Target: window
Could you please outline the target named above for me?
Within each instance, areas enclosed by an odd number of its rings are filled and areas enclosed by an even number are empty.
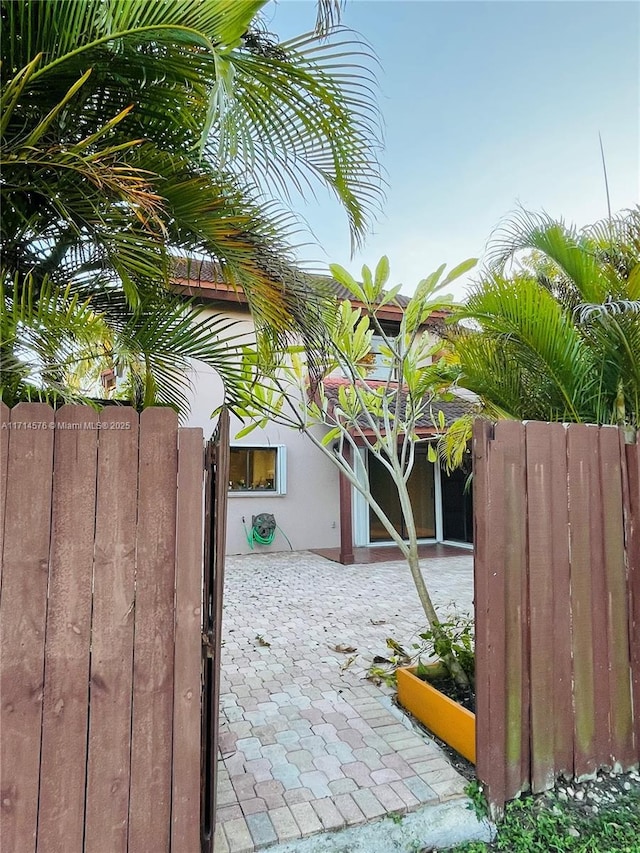
[[[367,373],[367,380],[387,381],[390,379],[395,382],[395,371],[392,371],[392,366],[389,361],[389,357],[384,355],[381,350],[386,347],[385,341],[382,335],[374,333],[371,343],[371,353],[370,355],[371,365]],[[399,332],[399,324],[385,321],[381,321],[381,326],[389,341],[393,344]]]
[[[395,372],[391,372],[392,370],[389,359],[382,354],[381,348],[385,346],[384,338],[378,335],[373,335],[371,345],[370,361],[371,365],[368,369],[366,379],[371,380],[387,381],[391,378],[392,382],[395,378]]]
[[[286,494],[286,447],[282,445],[265,447],[232,447],[230,451],[229,491],[235,493],[259,493]]]

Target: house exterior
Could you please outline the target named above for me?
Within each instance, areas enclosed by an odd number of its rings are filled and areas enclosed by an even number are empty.
[[[305,436],[290,428],[272,423],[240,439],[233,438],[244,425],[232,416],[227,539],[227,554],[246,554],[253,550],[268,551],[319,549],[340,549],[341,560],[348,563],[353,561],[353,547],[390,544],[389,536],[358,492],[340,476],[338,469],[315,448]],[[425,542],[447,542],[469,548],[472,540],[471,495],[465,491],[466,474],[460,471],[450,475],[427,458],[427,442],[418,446],[415,465],[409,483],[420,539]],[[177,266],[174,282],[184,293],[201,300],[211,311],[236,321],[238,333],[253,334],[253,324],[244,295],[218,279],[215,266],[208,262],[192,262]],[[199,363],[193,368],[191,409],[187,425],[202,427],[207,437],[216,426],[210,415],[223,400],[222,384],[214,371]],[[399,503],[387,472],[362,448],[362,461],[369,473],[370,486],[377,500],[402,533],[402,523]],[[389,334],[398,329],[403,310],[402,304],[385,306],[381,317]],[[266,514],[274,516],[277,527],[270,537],[253,536],[253,519]],[[469,409],[469,401],[461,400],[441,405],[448,423]],[[437,343],[443,320],[442,316],[433,316],[424,327]],[[344,378],[332,377],[324,381],[326,394],[331,398]],[[337,298],[346,298],[350,295],[337,283],[323,278],[323,285],[331,287]],[[435,432],[431,422],[424,422],[417,430],[427,438]]]

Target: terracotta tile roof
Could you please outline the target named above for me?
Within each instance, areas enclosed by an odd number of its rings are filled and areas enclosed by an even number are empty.
[[[204,299],[215,301],[231,299],[241,303],[246,302],[240,288],[235,288],[223,280],[219,267],[215,262],[207,260],[179,258],[175,258],[172,278],[175,283]],[[299,271],[310,290],[334,297],[338,300],[350,299],[354,304],[359,304],[349,290],[330,276]],[[381,319],[394,320],[399,321],[403,310],[409,303],[411,297],[400,294],[396,298],[396,304],[391,303],[383,308],[380,313]],[[428,319],[424,327],[442,334],[444,327],[444,314],[438,313]]]
[[[310,285],[320,287],[330,292],[340,301],[348,299],[355,301],[353,294],[344,286],[330,276],[314,274],[315,275],[309,275]],[[406,308],[411,298],[400,293],[395,299],[401,308]]]
[[[471,401],[456,396],[453,400],[433,403],[431,407],[434,419],[428,410],[417,422],[416,427],[419,432],[438,432],[433,423],[438,419],[440,410],[444,413],[446,427],[463,415],[477,411],[478,407]],[[349,380],[342,378],[328,378],[323,381],[326,396],[331,407],[338,401],[338,387],[352,384]],[[386,384],[380,381],[371,381],[367,383],[372,387],[378,387]],[[362,427],[366,427],[364,419],[360,422]]]
[[[223,281],[218,264],[212,261],[196,259],[180,258],[173,258],[173,268],[172,277],[178,279],[189,279],[195,283],[198,282],[218,284],[223,283]]]
[[[173,268],[173,278],[181,280],[188,280],[193,283],[221,285],[226,286],[219,268],[215,262],[207,260],[175,258]],[[330,276],[318,274],[307,273],[301,271],[310,288],[321,290],[330,293],[340,300],[353,299],[353,295],[342,285]],[[402,307],[406,307],[409,301],[409,297],[401,294],[397,298],[397,302]]]

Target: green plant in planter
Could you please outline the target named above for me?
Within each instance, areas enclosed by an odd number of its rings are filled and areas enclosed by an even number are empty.
[[[422,642],[413,642],[410,653],[393,638],[387,638],[386,643],[391,653],[386,657],[377,656],[368,671],[368,678],[376,683],[383,682],[393,687],[395,681],[395,672],[400,667],[416,666],[416,675],[423,680],[431,680],[432,676],[428,665],[423,661],[423,657],[437,658],[440,666],[440,677],[445,680],[456,681],[449,664],[452,659],[466,676],[470,692],[474,694],[475,680],[474,628],[474,621],[471,615],[452,610],[444,621],[439,621],[437,626],[428,628],[418,635]]]
[[[436,634],[430,627],[418,636],[425,642],[421,645],[416,643],[413,647],[419,649],[416,675],[421,678],[426,678],[428,673],[427,666],[421,661],[421,655],[426,652],[431,657],[436,656],[449,679],[453,677],[447,662],[453,658],[464,672],[469,682],[470,687],[474,691],[475,681],[474,623],[471,615],[454,613],[447,621],[439,623],[439,630]]]

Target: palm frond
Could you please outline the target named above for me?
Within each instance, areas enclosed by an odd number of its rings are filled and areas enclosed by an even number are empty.
[[[241,377],[241,348],[248,343],[247,334],[240,331],[237,323],[221,315],[209,315],[204,308],[191,301],[167,297],[161,305],[155,302],[132,314],[128,322],[113,337],[113,360],[120,370],[129,372],[132,376],[131,388],[138,389],[132,400],[135,405],[152,405],[158,403],[172,406],[184,416],[190,409],[193,371],[198,368],[193,362],[204,364],[216,371],[224,386],[226,399],[230,402],[234,401],[234,389]]]
[[[147,0],[130,4],[114,0],[80,0],[72,5],[62,0],[40,5],[18,0],[8,27],[22,47],[28,46],[46,56],[24,94],[34,103],[58,102],[78,78],[92,68],[93,92],[74,113],[72,126],[77,134],[86,133],[104,114],[117,115],[133,102],[136,106],[120,128],[124,135],[167,141],[187,152],[210,136],[206,149],[215,163],[232,164],[239,173],[255,166],[261,186],[286,198],[289,191],[328,186],[346,209],[354,245],[360,242],[381,202],[383,185],[378,161],[380,120],[377,109],[371,51],[344,30],[334,29],[328,42],[312,33],[265,51],[265,37],[257,38],[255,16],[265,1],[236,3],[229,0],[171,0],[160,4]],[[16,59],[32,60],[15,49],[5,66],[18,68]],[[82,33],[82,44],[73,46],[64,35]],[[40,28],[54,18],[57,24],[43,35]],[[25,25],[29,30],[28,39],[22,36]]]
[[[606,280],[596,259],[592,253],[585,250],[584,244],[575,228],[566,226],[562,220],[555,220],[546,214],[533,213],[525,210],[519,210],[502,223],[495,232],[488,246],[485,260],[490,270],[502,270],[510,259],[523,250],[539,250],[564,273],[568,276],[585,301],[600,301],[606,292]]]
[[[326,185],[347,210],[354,246],[362,241],[369,222],[382,201],[383,183],[378,157],[381,145],[372,53],[347,30],[340,28],[333,33],[330,41],[320,41],[315,34],[307,34],[279,45],[271,52],[239,50],[232,51],[226,59],[233,85],[227,90],[219,86],[216,113],[212,120],[212,139],[206,148],[210,156],[254,170],[263,188],[287,198],[291,187],[301,193]]]
[[[36,283],[32,277],[15,281],[9,292],[5,287],[6,273],[3,269],[0,279],[0,382],[3,400],[11,405],[23,399],[33,399],[36,388],[43,394],[52,393],[65,401],[84,400],[86,395],[73,387],[68,378],[75,365],[78,350],[92,351],[97,358],[105,353],[102,344],[107,330],[102,318],[94,313],[90,304],[72,293],[70,287],[59,288],[46,278]]]
[[[345,4],[343,0],[316,0],[317,11],[315,31],[318,36],[325,36],[332,30],[340,24],[343,9]]]
[[[10,308],[30,289],[37,300],[50,286],[86,307],[106,328],[97,354],[68,332],[69,353],[42,353],[65,374],[69,354],[86,361],[85,375],[92,375],[91,359],[110,358],[117,347],[132,354],[132,387],[142,400],[165,399],[182,406],[187,398],[183,383],[187,361],[202,353],[216,365],[231,388],[234,370],[222,364],[222,352],[232,353],[231,345],[207,350],[202,335],[213,333],[193,305],[179,307],[169,294],[170,249],[213,259],[223,279],[244,290],[259,329],[283,340],[299,334],[309,348],[311,363],[322,361],[327,306],[321,296],[310,300],[306,277],[294,268],[291,244],[297,221],[264,193],[277,186],[283,199],[291,191],[330,187],[347,212],[354,244],[361,240],[380,198],[377,117],[369,50],[361,50],[345,30],[326,42],[311,34],[280,46],[261,29],[257,16],[267,0],[50,0],[46,3],[17,0],[2,3],[3,39],[0,47],[5,75],[2,127],[4,289]]]
[[[470,441],[472,436],[473,424],[478,415],[469,413],[458,418],[449,425],[446,430],[439,438],[437,447],[439,459],[449,474],[454,470],[463,466],[468,455]]]
[[[477,324],[472,331],[459,327],[453,337],[462,373],[460,384],[481,396],[486,413],[522,419],[563,420],[599,423],[637,423],[640,415],[640,293],[636,271],[640,262],[640,218],[635,210],[579,232],[549,218],[524,212],[511,219],[494,242],[494,254],[490,256],[490,267],[456,319],[471,319]],[[504,270],[507,260],[520,250],[533,249],[519,270],[508,275]]]

